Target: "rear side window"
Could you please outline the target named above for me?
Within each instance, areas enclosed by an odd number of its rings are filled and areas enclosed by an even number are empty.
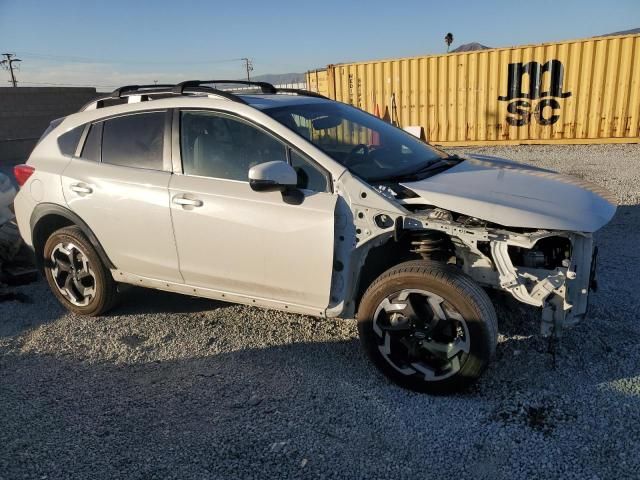
[[[83,125],[73,129],[58,137],[57,141],[60,149],[63,154],[71,156],[75,155],[76,149],[81,136],[85,126]]]
[[[102,162],[114,165],[148,169],[163,170],[163,151],[165,112],[149,112],[145,113],[114,118],[103,122],[102,145]]]
[[[86,139],[80,156],[83,159],[97,162],[101,162],[101,146],[102,122],[91,125],[89,132]]]

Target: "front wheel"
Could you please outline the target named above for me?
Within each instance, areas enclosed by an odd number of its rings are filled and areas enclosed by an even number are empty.
[[[400,264],[388,270],[374,281],[364,294],[358,310],[358,327],[362,345],[373,363],[393,382],[405,388],[428,393],[448,393],[462,389],[474,382],[481,374],[494,354],[497,342],[497,319],[492,303],[484,291],[468,276],[450,266],[424,261],[412,261]]]

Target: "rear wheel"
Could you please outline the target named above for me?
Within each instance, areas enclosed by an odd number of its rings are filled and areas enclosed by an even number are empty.
[[[50,287],[54,294],[63,306],[74,313],[89,316],[96,316],[106,312],[114,305],[116,294],[116,284],[109,271],[104,265],[95,249],[77,226],[63,228],[53,233],[46,242],[43,251],[45,275]]]
[[[358,310],[358,326],[362,345],[375,365],[391,380],[403,387],[418,391],[432,393],[447,393],[462,389],[475,381],[481,374],[494,354],[497,341],[497,322],[494,308],[485,292],[467,276],[450,266],[422,261],[405,262],[392,268],[375,280],[365,293]]]

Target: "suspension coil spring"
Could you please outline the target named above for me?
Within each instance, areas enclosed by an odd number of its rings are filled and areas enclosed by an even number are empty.
[[[420,255],[424,259],[431,259],[448,256],[452,251],[452,246],[450,240],[443,235],[437,232],[419,232],[414,234],[411,240],[411,251]]]

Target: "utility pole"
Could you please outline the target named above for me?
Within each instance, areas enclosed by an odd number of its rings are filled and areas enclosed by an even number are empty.
[[[247,77],[247,81],[250,81],[250,72],[253,70],[253,66],[252,61],[248,58],[242,58],[241,60],[245,62],[246,72]]]
[[[0,61],[0,65],[1,65],[6,69],[10,71],[12,85],[14,88],[17,87],[17,81],[15,77],[13,64],[16,62],[20,62],[21,60],[17,58],[13,58],[16,54],[6,53],[1,54],[7,59]]]

